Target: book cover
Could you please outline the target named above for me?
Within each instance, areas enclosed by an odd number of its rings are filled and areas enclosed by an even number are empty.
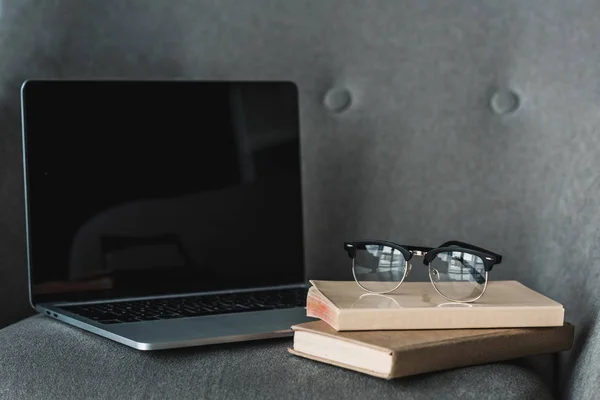
[[[453,329],[539,327],[562,326],[564,322],[564,309],[561,304],[531,289],[516,281],[490,281],[484,296],[475,303],[463,303],[449,302],[438,294],[429,282],[406,282],[392,294],[375,294],[364,291],[353,281],[310,281],[313,286],[309,289],[307,299],[307,316],[321,319],[338,331],[361,330]]]
[[[293,326],[294,334],[293,348],[288,351],[295,355],[382,378],[389,379],[448,369],[542,354],[547,354],[570,349],[573,343],[574,327],[567,323],[559,327],[502,329],[375,331],[363,331],[341,332],[337,331],[322,321],[315,321]]]

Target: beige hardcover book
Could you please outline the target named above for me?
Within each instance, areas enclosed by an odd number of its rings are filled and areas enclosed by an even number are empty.
[[[289,349],[290,353],[307,358],[387,379],[453,368],[505,360],[541,354],[547,354],[569,349],[573,344],[574,327],[568,323],[559,327],[502,329],[436,330],[375,331],[338,332],[322,321],[315,321],[293,326],[294,334],[293,349]]]
[[[454,329],[477,328],[505,328],[562,326],[564,322],[564,309],[561,304],[531,289],[516,281],[490,281],[484,296],[474,303],[457,303],[447,301],[437,293],[430,282],[405,282],[393,293],[380,295],[366,292],[353,281],[310,281],[313,286],[309,289],[307,299],[307,315],[323,320],[339,331],[364,330]]]

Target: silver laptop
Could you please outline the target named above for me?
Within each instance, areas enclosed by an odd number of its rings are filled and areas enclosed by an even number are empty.
[[[297,87],[291,82],[125,81],[88,81],[34,80],[25,82],[21,91],[28,259],[31,305],[42,314],[140,350],[152,350],[257,339],[290,335],[291,325],[308,321],[305,310],[306,288],[304,265],[298,99]]]

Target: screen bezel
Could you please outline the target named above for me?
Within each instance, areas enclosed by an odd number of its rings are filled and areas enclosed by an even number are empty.
[[[30,88],[50,82],[57,83],[65,82],[70,84],[74,82],[85,83],[107,82],[112,83],[116,82],[157,84],[164,83],[225,83],[229,84],[260,83],[275,83],[292,85],[298,106],[296,111],[298,127],[300,158],[300,187],[302,253],[302,258],[301,262],[303,279],[296,283],[282,285],[291,286],[306,285],[306,259],[305,236],[306,232],[305,225],[304,198],[304,178],[302,158],[302,149],[300,111],[300,98],[297,84],[292,81],[270,80],[242,81],[236,80],[150,80],[112,79],[31,79],[23,82],[20,91],[22,139],[22,157],[23,169],[26,246],[26,259],[28,275],[29,300],[32,307],[43,304],[89,302],[108,300],[116,300],[114,296],[102,292],[94,291],[48,294],[34,294],[33,287],[34,283],[33,279],[34,273],[32,260],[35,258],[32,252],[32,238],[31,234],[32,228],[31,214],[29,198],[30,186],[28,159],[28,149],[29,139],[27,133],[27,120],[29,116],[26,109],[26,97],[31,97]],[[143,297],[166,297],[187,294],[189,293],[173,293],[169,295],[149,295]],[[214,294],[217,291],[209,291]],[[191,294],[200,292],[188,292]],[[229,289],[222,292],[232,291]],[[250,289],[239,289],[245,291]]]

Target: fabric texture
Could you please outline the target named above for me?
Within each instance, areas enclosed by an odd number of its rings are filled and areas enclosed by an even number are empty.
[[[140,352],[39,315],[0,330],[0,347],[2,351],[0,367],[0,399],[7,399],[171,399],[232,399],[249,398],[272,399],[349,399],[353,398],[402,399],[456,398],[467,399],[552,399],[550,393],[536,374],[522,367],[508,364],[496,364],[464,368],[391,381],[386,381],[350,371],[297,357],[288,353],[287,349],[292,343],[290,339],[283,339],[154,352]]]
[[[28,315],[19,112],[19,87],[23,80],[33,78],[76,78],[281,79],[297,81],[300,93],[307,259],[309,279],[351,279],[350,268],[340,244],[347,239],[377,238],[418,245],[437,245],[449,239],[467,241],[503,254],[505,260],[491,272],[490,279],[516,279],[566,305],[566,319],[577,327],[574,350],[562,354],[559,369],[564,397],[581,399],[594,398],[600,389],[600,329],[597,325],[600,276],[600,206],[597,200],[600,189],[600,112],[600,54],[597,50],[600,8],[594,0],[556,0],[366,1],[179,0],[101,2],[90,0],[0,0],[0,326]],[[98,366],[85,363],[79,366],[94,374]],[[13,361],[32,356],[26,347]],[[423,270],[416,262],[412,272],[416,279]],[[72,367],[53,363],[45,369]],[[177,369],[175,361],[164,359],[165,364]]]

